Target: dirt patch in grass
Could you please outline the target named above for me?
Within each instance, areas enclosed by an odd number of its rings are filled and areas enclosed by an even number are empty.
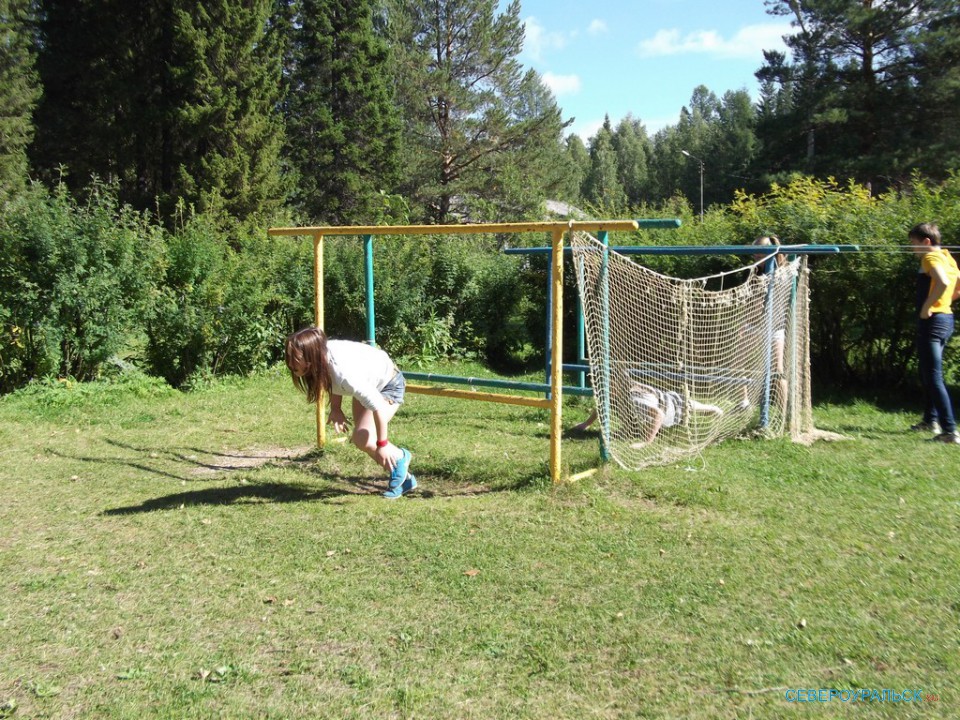
[[[209,452],[189,458],[196,466],[190,471],[191,475],[206,477],[228,474],[235,471],[257,468],[267,464],[282,465],[310,462],[313,458],[311,452],[314,448],[309,446],[294,448],[270,447],[239,450],[224,450],[220,452]]]

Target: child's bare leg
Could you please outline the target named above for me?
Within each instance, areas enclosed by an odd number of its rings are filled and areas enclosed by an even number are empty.
[[[701,414],[715,416],[723,415],[724,411],[719,406],[711,404],[707,404],[691,399],[687,403],[691,411]]]
[[[356,447],[366,453],[377,463],[381,464],[377,457],[377,450],[376,443],[377,439],[376,426],[372,411],[367,409],[354,398],[352,408],[354,424],[354,429],[351,440]],[[393,417],[400,405],[390,403],[385,409],[381,410],[381,418],[387,422]],[[396,461],[401,455],[401,450],[391,443],[389,447]],[[389,466],[384,469],[390,470]]]
[[[584,431],[588,429],[597,419],[598,415],[596,410],[592,410],[588,418],[574,427],[574,431]]]

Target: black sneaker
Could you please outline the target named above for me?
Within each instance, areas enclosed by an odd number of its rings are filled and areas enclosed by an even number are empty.
[[[935,442],[939,442],[949,444],[960,444],[960,433],[954,431],[952,432],[944,432],[934,436],[931,440]]]
[[[935,420],[930,422],[922,421],[911,426],[910,431],[927,432],[940,435],[942,431],[940,424]]]

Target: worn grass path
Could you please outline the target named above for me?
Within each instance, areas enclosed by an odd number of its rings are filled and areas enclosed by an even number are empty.
[[[960,706],[960,448],[926,444],[904,431],[914,417],[863,403],[818,406],[817,424],[851,439],[807,448],[782,441],[734,441],[709,449],[698,460],[634,474],[610,468],[576,485],[552,488],[546,483],[547,416],[535,410],[412,396],[392,427],[392,438],[413,448],[421,492],[391,504],[379,498],[380,475],[370,461],[342,443],[311,453],[312,415],[279,372],[182,395],[141,379],[112,385],[35,390],[0,399],[0,718],[582,718],[959,717]],[[920,690],[931,699],[915,703],[790,703],[785,694],[796,688]],[[564,459],[572,473],[597,463],[596,437],[566,439]],[[568,408],[567,427],[584,417],[583,406]]]

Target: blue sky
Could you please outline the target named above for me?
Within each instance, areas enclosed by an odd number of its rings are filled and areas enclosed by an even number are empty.
[[[763,49],[786,50],[781,37],[790,33],[789,18],[768,15],[761,0],[521,0],[521,16],[525,25],[525,46],[519,58],[524,65],[538,71],[557,99],[565,119],[577,118],[570,129],[588,141],[608,113],[613,124],[628,114],[640,119],[650,135],[663,127],[677,122],[681,108],[688,104],[694,87],[703,84],[720,97],[728,90],[746,89],[756,99],[758,86],[753,74],[763,63]]]

